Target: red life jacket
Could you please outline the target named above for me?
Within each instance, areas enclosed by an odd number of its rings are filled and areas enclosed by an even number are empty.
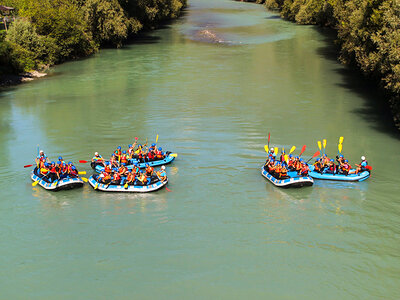
[[[120,180],[121,177],[120,177],[119,173],[114,173],[113,178],[114,181],[116,181]]]

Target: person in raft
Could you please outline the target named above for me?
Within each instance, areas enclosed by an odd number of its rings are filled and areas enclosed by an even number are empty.
[[[50,161],[46,154],[45,154],[43,150],[41,150],[40,149],[39,154],[35,160],[36,164],[38,169],[43,168],[46,162],[49,163],[50,163]]]
[[[347,159],[345,159],[343,163],[339,166],[339,169],[340,173],[341,173],[347,176],[349,174],[351,167],[351,165],[349,164]]]
[[[334,164],[334,159],[330,159],[329,164],[328,162],[325,170],[326,173],[331,174],[336,174],[337,172],[337,168],[335,162]]]
[[[361,160],[360,164],[355,164],[356,168],[357,166],[355,173],[356,174],[366,171],[370,171],[367,169],[368,163],[365,156],[361,156]]]
[[[104,158],[97,152],[95,152],[93,158],[91,159],[91,163],[95,165],[99,165],[100,164],[104,166]]]
[[[159,179],[159,180],[164,181],[168,178],[167,177],[165,170],[165,166],[163,166],[165,165],[161,166],[161,170],[156,172],[156,174]]]

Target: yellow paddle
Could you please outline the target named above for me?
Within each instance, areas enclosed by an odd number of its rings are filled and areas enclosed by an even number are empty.
[[[339,139],[339,144],[342,144],[344,140],[344,138],[342,135]]]
[[[173,154],[170,154],[168,155],[176,158],[178,155],[177,153],[171,153]]]
[[[156,144],[158,141],[159,135],[157,133],[156,140]]]
[[[269,152],[269,148],[266,144],[264,147],[264,150],[268,153]]]
[[[97,182],[94,188],[95,189],[97,189],[99,185],[99,182]]]
[[[280,148],[276,147],[275,146],[274,151],[275,157],[278,153],[279,149]]]
[[[340,145],[339,143],[338,148],[339,153],[341,153],[343,145],[341,143]]]
[[[284,158],[287,164],[288,164],[289,159],[288,155],[285,155]]]
[[[32,184],[33,187],[37,185],[40,180],[36,180],[38,181],[34,181]]]
[[[88,182],[88,179],[85,177],[80,177],[84,182]]]
[[[124,188],[127,189],[128,187],[128,183],[125,183]]]
[[[323,151],[325,155],[325,150],[327,142],[327,140],[325,139],[323,139],[323,145],[324,151]]]
[[[80,175],[86,175],[86,171],[81,171],[77,173]]]
[[[293,147],[291,148],[289,154],[293,153],[295,151],[296,147],[295,146],[291,146]]]
[[[322,150],[321,141],[316,142],[318,143],[318,147],[320,150],[321,151]]]

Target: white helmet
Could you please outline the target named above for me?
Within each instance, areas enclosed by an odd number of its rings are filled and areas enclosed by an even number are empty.
[[[270,151],[272,151],[273,153],[274,149],[273,146],[272,148],[271,146]]]
[[[366,159],[365,156],[361,156],[361,159],[364,160]]]
[[[100,154],[97,152],[96,151],[94,155],[97,156]]]
[[[161,170],[165,170],[165,166],[163,166],[165,165],[161,166]]]
[[[44,153],[44,151],[42,150],[40,150],[39,153]]]

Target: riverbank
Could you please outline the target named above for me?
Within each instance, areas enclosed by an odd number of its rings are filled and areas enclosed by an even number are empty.
[[[76,59],[87,57],[98,51],[101,47],[112,47],[119,48],[128,41],[133,40],[142,30],[153,30],[168,21],[179,17],[182,11],[186,6],[186,0],[155,0],[150,3],[144,2],[130,2],[114,0],[86,0],[70,2],[69,0],[57,0],[57,5],[53,5],[50,1],[41,0],[39,4],[36,0],[6,0],[5,4],[14,8],[13,12],[17,18],[8,27],[8,31],[0,30],[0,86],[12,85],[31,80],[44,76],[41,72],[51,66]]]
[[[289,0],[239,0],[242,1],[263,4],[269,9],[279,11],[282,18],[303,25],[316,25],[333,28],[337,34],[337,42],[340,48],[338,59],[344,64],[348,65],[361,72],[383,90],[383,94],[390,107],[395,125],[400,130],[400,37],[398,33],[400,29],[400,4],[392,0],[376,1],[364,1],[358,2],[351,0],[345,3],[340,1],[332,2]],[[376,99],[377,103],[383,99]]]

